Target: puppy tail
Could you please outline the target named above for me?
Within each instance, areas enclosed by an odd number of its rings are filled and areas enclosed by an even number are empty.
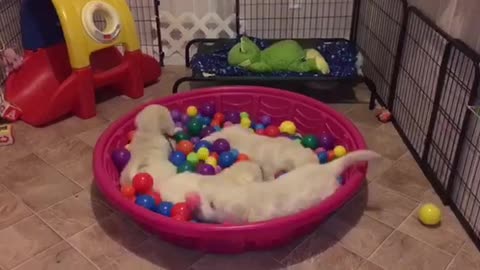
[[[333,171],[336,176],[338,176],[344,172],[345,170],[351,166],[360,162],[375,160],[376,159],[381,158],[381,155],[373,151],[367,150],[356,150],[358,151],[351,152],[346,155],[343,157],[335,160],[329,163],[328,164]]]
[[[166,134],[173,137],[175,130],[175,125],[172,119],[169,111],[166,107],[159,105],[154,104],[146,107],[138,114],[135,120],[136,126],[138,130],[146,132],[151,132],[155,133]]]

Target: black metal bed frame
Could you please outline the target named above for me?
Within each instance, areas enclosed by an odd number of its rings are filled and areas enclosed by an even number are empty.
[[[444,203],[449,205],[476,245],[480,248],[480,118],[469,106],[479,105],[480,69],[480,56],[461,41],[452,38],[415,7],[409,6],[406,0],[381,1],[377,0],[350,0],[353,4],[349,36],[357,45],[364,58],[363,73],[356,82],[364,81],[371,91],[370,109],[374,107],[375,101],[389,109],[393,114],[393,124],[422,170]],[[198,77],[193,75],[181,78],[173,86],[173,92],[177,94],[179,85],[185,82],[232,82],[255,84],[260,81],[305,81],[311,78],[223,77]],[[247,8],[244,0],[236,0],[236,34],[241,35],[241,22],[253,18],[245,18],[240,8]],[[187,44],[185,54],[185,65],[190,66],[191,49],[194,45],[218,41],[218,39],[194,39]],[[323,11],[319,16],[329,21],[334,20],[335,16],[326,16]],[[250,5],[266,5],[254,0],[249,0]],[[242,34],[252,35],[252,26]],[[334,80],[334,78],[318,78],[317,80]],[[273,38],[296,38],[294,36],[275,37]],[[333,38],[320,34],[319,38]],[[305,2],[313,5],[315,0]],[[328,3],[344,1],[336,0]],[[312,20],[311,16],[304,20]],[[276,15],[268,14],[270,18]]]

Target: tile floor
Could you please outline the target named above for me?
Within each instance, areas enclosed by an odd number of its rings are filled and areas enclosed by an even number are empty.
[[[428,182],[415,163],[392,126],[379,124],[365,105],[333,104],[334,108],[350,117],[361,130],[371,148],[383,154],[383,159],[371,165],[365,187],[352,201],[310,235],[278,250],[232,256],[218,256],[191,251],[172,246],[143,231],[107,205],[92,184],[93,177],[91,167],[92,152],[96,139],[109,123],[139,104],[169,94],[173,81],[185,70],[176,68],[167,68],[159,84],[148,88],[144,97],[139,100],[117,97],[98,105],[98,116],[88,120],[72,118],[42,129],[34,128],[20,122],[15,124],[17,143],[12,146],[1,148],[0,163],[1,173],[0,180],[0,270],[67,269],[75,270],[104,269],[114,270],[125,269],[232,269],[329,269],[393,270],[397,269],[468,270],[480,269],[480,254],[468,238],[451,211],[446,207],[442,225],[436,229],[424,228],[417,220],[415,214],[420,203],[427,201],[439,201]]]

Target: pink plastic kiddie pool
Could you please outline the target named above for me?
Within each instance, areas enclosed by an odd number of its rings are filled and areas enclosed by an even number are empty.
[[[345,183],[333,195],[316,206],[294,215],[269,221],[238,226],[194,223],[177,221],[149,211],[124,198],[120,192],[118,183],[119,175],[111,159],[111,154],[113,150],[126,144],[127,133],[134,128],[134,117],[145,106],[154,103],[163,105],[171,109],[185,110],[188,105],[199,106],[207,101],[214,101],[218,111],[247,111],[254,120],[260,115],[270,115],[275,125],[284,120],[291,120],[295,122],[300,133],[320,135],[323,131],[335,135],[338,144],[344,145],[349,151],[365,148],[365,143],[360,133],[349,120],[322,103],[304,96],[277,89],[247,86],[237,86],[235,87],[220,87],[197,90],[160,99],[140,107],[112,124],[99,139],[95,148],[94,161],[94,170],[96,182],[100,190],[111,205],[132,218],[143,227],[168,241],[181,246],[216,253],[236,253],[278,247],[312,231],[326,218],[351,198],[360,188],[365,178],[367,164],[354,167],[345,173]]]

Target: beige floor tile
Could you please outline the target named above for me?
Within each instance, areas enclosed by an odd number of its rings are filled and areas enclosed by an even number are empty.
[[[355,208],[359,211],[364,211],[365,214],[394,228],[398,227],[410,214],[417,207],[418,203],[400,194],[373,182],[369,184],[367,188],[362,190],[347,207]]]
[[[151,238],[132,250],[127,254],[118,258],[112,267],[107,269],[118,270],[143,269],[166,269],[164,270],[173,269],[186,269],[193,264],[203,256],[202,253],[195,251],[181,248],[155,238]]]
[[[53,125],[48,127],[54,129],[55,129],[61,134],[65,137],[70,137],[75,135],[100,126],[105,125],[108,121],[100,115],[95,116],[89,119],[81,119],[77,117],[73,116],[68,118]]]
[[[394,126],[391,122],[380,125],[377,129],[378,131],[382,133],[386,133],[391,134],[395,136],[399,136],[399,134],[398,132]]]
[[[32,209],[38,211],[43,209],[53,204],[69,197],[79,192],[81,188],[36,156],[31,154],[14,162],[13,162],[3,170],[3,176],[0,180],[7,188],[18,196]]]
[[[61,238],[55,233],[37,217],[32,216],[0,231],[0,266],[7,269],[12,268],[42,251],[61,241]]]
[[[352,104],[338,103],[334,104],[328,104],[328,106],[332,108],[336,111],[340,113],[345,114],[352,110],[353,110],[354,106],[353,108]]]
[[[369,149],[376,151],[384,157],[392,160],[396,160],[403,156],[408,150],[407,148],[399,136],[386,132],[381,132],[376,128],[369,127],[362,124],[357,124],[357,126],[363,135]]]
[[[397,231],[385,241],[377,252],[372,256],[371,261],[387,270],[403,270],[407,269],[412,270],[434,270],[445,269],[453,257],[437,249],[421,242],[403,233]]]
[[[0,185],[0,230],[5,228],[31,215],[32,215],[31,211],[27,208],[23,202],[16,198],[9,192],[4,188]]]
[[[375,180],[375,183],[391,189],[401,193],[415,200],[419,201],[422,197],[425,192],[431,188],[430,184],[423,174],[421,176],[417,175],[413,175],[407,170],[401,168],[396,164],[380,176]]]
[[[383,268],[369,261],[365,261],[363,265],[357,270],[383,270]]]
[[[64,270],[68,269],[75,270],[93,270],[97,268],[74,249],[66,242],[62,242],[58,244],[39,254],[24,264],[14,270]]]
[[[32,149],[29,147],[23,142],[17,139],[13,145],[5,146],[1,146],[0,149],[0,168],[2,168],[6,166],[11,162],[13,162],[26,156],[32,153]]]
[[[245,253],[247,254],[235,255],[207,255],[194,264],[191,268],[193,270],[224,270],[222,269],[241,270],[245,269],[256,270],[279,269],[282,265],[276,261],[270,256],[266,253]]]
[[[133,100],[127,97],[123,96],[118,96],[96,105],[97,109],[99,115],[104,118],[110,121],[113,121],[126,114],[138,106],[138,104]]]
[[[332,235],[340,241],[345,248],[367,259],[392,232],[393,228],[362,214],[347,205],[339,213],[329,219],[322,227],[321,231],[324,231]]]
[[[312,233],[307,235],[296,239],[294,240],[290,243],[285,246],[280,247],[269,251],[270,255],[275,259],[280,262],[281,261],[290,254],[293,250],[304,242],[310,237],[312,237],[315,232]]]
[[[115,215],[108,218],[69,238],[68,242],[77,248],[99,267],[109,266],[114,260],[126,254],[126,249],[132,249],[139,245],[147,239],[147,235],[135,225]]]
[[[110,124],[105,124],[100,126],[86,131],[79,134],[75,137],[81,140],[85,143],[93,148],[101,135],[106,129],[109,125]]]
[[[55,205],[39,213],[40,217],[56,231],[60,235],[67,238],[80,231],[85,229],[97,221],[100,221],[113,213],[111,210],[95,199],[93,199],[89,191],[84,190],[78,194]]]
[[[476,270],[480,269],[480,254],[475,255],[462,250],[459,253],[454,259],[452,263],[448,268],[448,270]]]
[[[37,155],[66,176],[83,187],[87,187],[92,183],[93,179],[92,159],[93,155],[93,148],[77,138],[72,137],[57,142],[46,147],[36,151]]]
[[[462,249],[464,251],[471,254],[471,255],[476,256],[480,256],[480,251],[475,245],[470,238],[467,238],[465,242],[465,244]]]
[[[19,142],[23,143],[27,146],[33,151],[39,148],[41,148],[58,141],[64,138],[64,136],[57,126],[55,125],[43,127],[34,127],[30,125],[20,121],[14,124],[14,131],[17,138]]]
[[[394,163],[395,162],[387,158],[383,157],[382,158],[371,161],[368,164],[368,168],[366,178],[367,176],[368,181],[372,181],[376,179],[393,166]]]
[[[359,124],[370,127],[375,128],[380,127],[381,123],[376,117],[373,111],[369,110],[367,104],[352,104],[352,109],[348,111],[347,115],[354,123]]]
[[[362,264],[363,260],[361,257],[351,252],[345,248],[333,238],[327,234],[317,233],[299,246],[288,256],[282,261],[290,269],[315,269],[344,270],[357,269]]]

